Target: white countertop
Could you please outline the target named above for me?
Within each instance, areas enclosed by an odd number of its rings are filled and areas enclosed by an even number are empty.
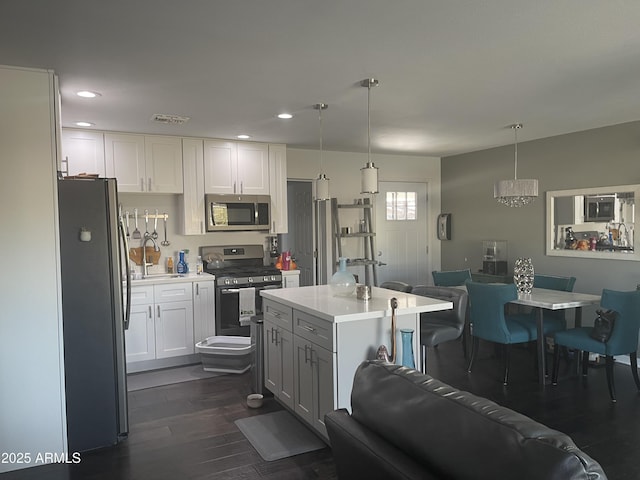
[[[260,292],[263,297],[275,301],[335,323],[373,318],[390,317],[391,313],[390,299],[395,297],[398,301],[397,315],[414,314],[425,312],[452,309],[454,303],[446,301],[389,290],[376,287],[372,287],[372,298],[366,301],[357,299],[355,292],[350,297],[333,296],[329,285],[320,285],[286,289],[280,289],[264,290]]]
[[[131,285],[134,286],[140,286],[162,284],[174,283],[208,281],[206,280],[214,281],[215,276],[204,272],[200,274],[190,273],[185,275],[171,274],[153,274],[146,278],[136,280],[132,280]]]

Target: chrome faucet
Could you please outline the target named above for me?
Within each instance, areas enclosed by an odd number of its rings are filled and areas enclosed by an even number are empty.
[[[622,246],[628,246],[630,242],[629,241],[629,232],[626,225],[625,224],[621,222],[618,226],[618,244]],[[624,236],[622,236],[622,227],[624,227],[624,232],[625,230]]]
[[[156,241],[150,233],[144,233],[144,239],[142,244],[143,256],[143,276],[146,277],[148,276],[148,267],[153,265],[153,263],[147,263],[146,246],[147,242],[150,240],[152,241],[154,248],[156,252],[160,251],[159,247]]]

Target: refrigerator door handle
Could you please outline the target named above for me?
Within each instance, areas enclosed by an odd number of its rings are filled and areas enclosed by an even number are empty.
[[[118,227],[121,239],[121,247],[124,247],[124,254],[126,270],[125,276],[126,280],[126,300],[124,298],[124,294],[122,297],[124,302],[126,301],[126,306],[123,304],[124,318],[124,329],[128,330],[130,321],[131,307],[131,272],[128,243],[122,218],[119,218]]]

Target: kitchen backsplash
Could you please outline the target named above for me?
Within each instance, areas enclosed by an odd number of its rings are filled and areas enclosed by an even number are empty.
[[[135,228],[133,214],[134,208],[138,208],[138,228],[143,236],[145,231],[144,209],[148,210],[150,215],[154,215],[157,208],[160,215],[166,213],[168,217],[167,224],[167,239],[171,244],[167,246],[160,245],[164,238],[164,223],[162,219],[158,220],[157,231],[158,235],[157,242],[161,252],[160,262],[149,269],[149,273],[166,273],[166,260],[168,256],[172,256],[176,259],[180,250],[188,249],[190,266],[193,271],[194,269],[200,246],[215,245],[256,244],[262,244],[267,255],[269,245],[267,235],[261,232],[216,232],[199,235],[182,235],[182,210],[179,205],[179,195],[169,194],[149,194],[119,193],[119,200],[122,205],[123,212],[130,212],[129,230],[132,234]],[[143,239],[133,239],[130,235],[129,240],[129,248],[142,246]],[[154,225],[153,220],[149,219],[149,233],[153,232]],[[142,271],[142,266],[136,266],[137,271]],[[151,245],[150,241],[147,246]]]

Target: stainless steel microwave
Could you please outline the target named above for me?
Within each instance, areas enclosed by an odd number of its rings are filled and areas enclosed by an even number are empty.
[[[584,222],[609,222],[614,220],[616,216],[616,194],[611,195],[601,195],[585,196],[585,215]]]
[[[205,199],[207,232],[222,231],[270,231],[270,195],[242,195],[220,194],[206,194]]]

